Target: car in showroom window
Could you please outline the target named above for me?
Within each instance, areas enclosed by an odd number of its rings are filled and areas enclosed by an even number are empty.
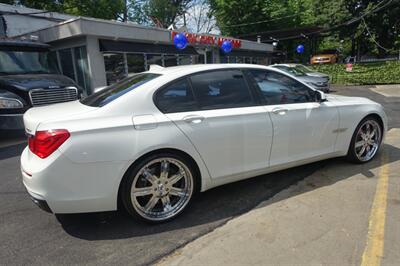
[[[30,132],[28,143],[21,156],[21,169],[24,185],[36,204],[44,210],[54,213],[75,213],[109,211],[123,208],[134,218],[153,223],[169,221],[188,209],[196,194],[218,186],[254,176],[333,157],[346,156],[348,160],[357,163],[364,163],[373,159],[379,150],[387,125],[387,118],[381,105],[368,99],[328,95],[307,86],[291,76],[271,67],[243,64],[214,64],[162,68],[158,67],[124,80],[98,93],[86,100],[30,109],[24,116],[26,131]]]

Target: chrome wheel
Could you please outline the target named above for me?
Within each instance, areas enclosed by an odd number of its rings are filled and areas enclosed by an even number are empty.
[[[381,143],[382,133],[381,128],[377,121],[373,120],[366,120],[359,128],[356,137],[354,147],[354,151],[358,159],[363,162],[368,161],[373,158],[378,150]]]
[[[174,158],[166,157],[162,157],[151,161],[142,167],[137,173],[133,180],[131,191],[131,201],[134,208],[139,215],[148,220],[155,221],[162,221],[173,217],[181,212],[187,205],[193,193],[193,179],[192,174],[188,167],[182,162]]]

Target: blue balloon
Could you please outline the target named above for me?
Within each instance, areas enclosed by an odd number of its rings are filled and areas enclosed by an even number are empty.
[[[179,33],[174,36],[174,46],[175,44],[176,48],[180,49],[184,49],[188,46],[187,45],[188,42],[186,37],[185,34],[181,33]]]
[[[297,53],[301,54],[302,53],[304,52],[304,46],[305,45],[301,44],[299,45],[298,45],[296,49]]]
[[[231,41],[227,40],[226,40],[222,43],[221,48],[222,49],[224,53],[228,53],[232,51],[233,46]]]

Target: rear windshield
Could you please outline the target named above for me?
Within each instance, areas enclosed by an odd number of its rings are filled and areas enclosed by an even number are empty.
[[[149,81],[154,79],[160,76],[160,74],[146,73],[141,73],[133,76],[128,77],[121,81],[102,90],[91,95],[81,100],[83,104],[94,107],[101,107],[109,103],[132,90],[144,84]]]

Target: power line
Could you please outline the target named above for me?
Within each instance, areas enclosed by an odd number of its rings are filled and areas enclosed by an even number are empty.
[[[376,40],[372,35],[363,17],[362,20],[364,24],[366,31],[367,29],[368,34],[370,37],[370,38],[375,44],[386,52],[387,52],[390,50],[386,48],[379,44]]]
[[[279,20],[286,18],[297,16],[299,15],[297,14],[291,14],[293,15],[289,15],[277,18],[267,20],[259,21],[248,23],[244,23],[232,25],[224,26],[224,28],[228,28],[242,26],[252,25],[265,23],[268,22]]]
[[[321,29],[307,33],[303,33],[296,35],[290,36],[283,38],[282,38],[277,41],[288,40],[293,39],[301,37],[306,37],[310,35],[321,33],[328,32],[333,30],[344,26],[348,26],[355,23],[356,22],[371,14],[378,12],[392,4],[393,0],[388,0],[387,2],[383,1],[382,1],[375,6],[375,7],[368,11],[362,14],[358,17],[350,19],[342,23],[329,27],[330,28]],[[282,18],[276,18],[278,19],[276,20],[280,19]],[[295,15],[290,15],[293,16]]]
[[[289,15],[272,19],[259,21],[254,22],[237,24],[224,26],[226,28],[244,26],[251,25],[260,24],[273,21],[280,20],[285,18],[294,17],[299,15],[299,13],[297,13],[295,14]],[[386,1],[381,1],[381,2],[377,4],[374,8],[367,12],[366,12],[359,17],[357,18],[350,19],[350,20],[346,22],[349,25],[355,22],[368,15],[372,12],[376,12],[380,10],[381,9],[377,10],[379,6],[380,5]],[[379,8],[383,8],[391,2],[394,0],[390,0],[383,6]]]
[[[358,17],[354,18],[340,24],[333,26],[329,28],[318,30],[317,31],[301,35],[310,35],[318,33],[328,32],[333,30],[344,26],[348,26],[355,23],[355,22],[359,21],[365,17],[369,15],[377,12],[389,6],[393,1],[394,0],[388,0],[388,2],[381,6],[380,5],[385,2],[384,1],[380,2],[377,6],[372,9],[371,10],[364,13]],[[299,37],[299,35],[297,36],[291,36],[294,37]],[[284,38],[287,39],[289,38]]]

